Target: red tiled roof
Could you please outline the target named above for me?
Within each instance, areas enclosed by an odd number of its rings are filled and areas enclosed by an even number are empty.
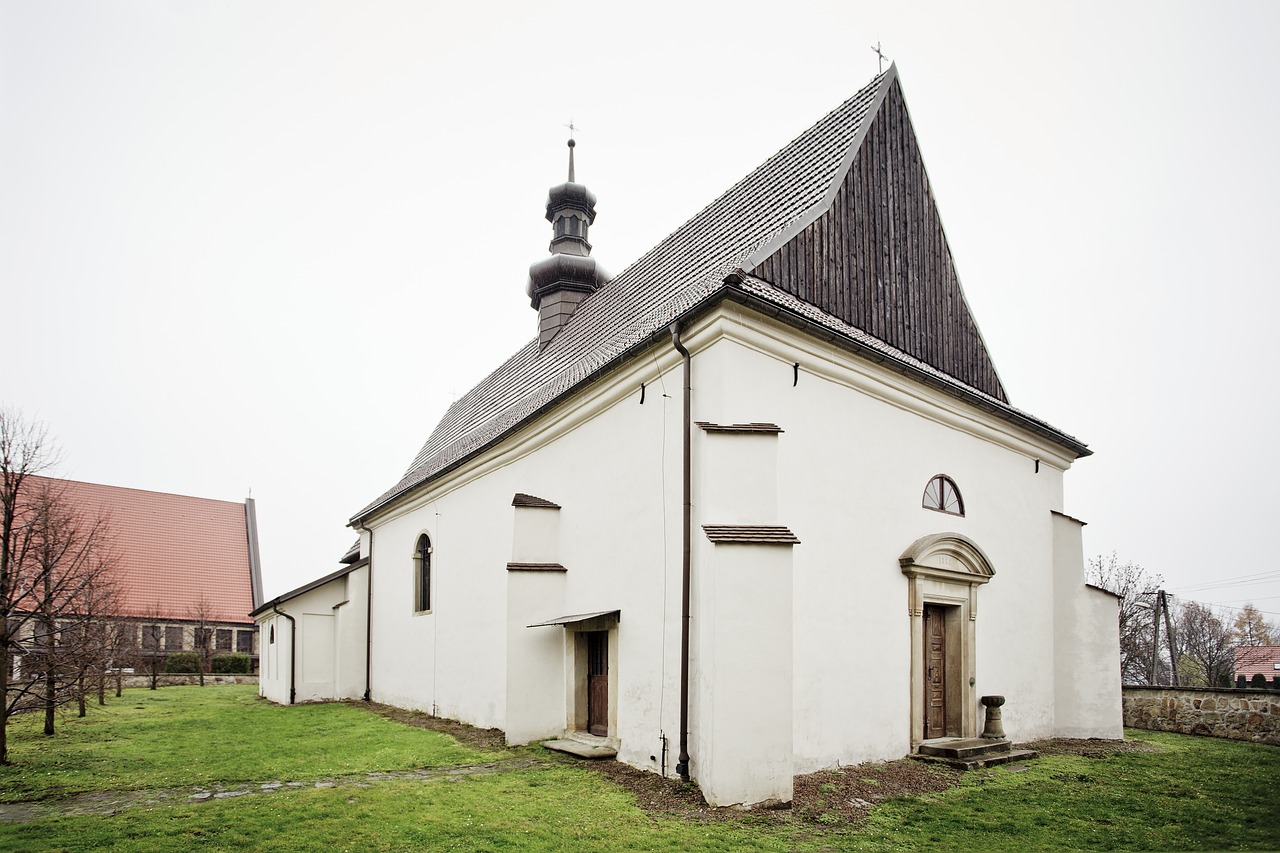
[[[1235,671],[1237,676],[1242,675],[1249,679],[1256,674],[1262,674],[1269,680],[1280,674],[1280,669],[1275,668],[1280,662],[1280,646],[1239,646],[1235,648]]]
[[[117,580],[121,589],[121,615],[140,617],[158,615],[172,619],[192,618],[191,609],[203,593],[214,621],[252,623],[253,597],[246,504],[66,480],[55,480],[65,499],[90,518],[100,512],[109,521],[117,563]]]

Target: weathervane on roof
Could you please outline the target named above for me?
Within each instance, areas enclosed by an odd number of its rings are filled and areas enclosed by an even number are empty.
[[[885,59],[885,56],[881,48],[881,44],[878,40],[875,46],[870,47],[877,55],[878,59],[879,72],[883,72],[883,63]]]

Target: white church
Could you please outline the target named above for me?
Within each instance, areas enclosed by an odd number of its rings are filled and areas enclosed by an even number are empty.
[[[983,696],[1002,695],[1004,727],[1012,738],[1122,737],[1117,599],[1085,583],[1080,522],[1065,512],[1063,474],[1090,450],[1080,440],[1011,406],[963,294],[894,68],[889,68],[611,280],[590,255],[596,196],[575,180],[571,140],[568,181],[549,190],[550,255],[532,265],[527,287],[538,333],[448,411],[398,483],[352,517],[360,538],[337,572],[259,606],[263,696],[282,703],[361,697],[502,730],[511,744],[565,738],[639,768],[694,780],[712,806],[791,800],[793,776],[837,765],[903,757],[925,743],[980,734]]]

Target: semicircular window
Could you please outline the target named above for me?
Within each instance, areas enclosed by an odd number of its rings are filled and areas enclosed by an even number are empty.
[[[933,477],[928,483],[925,489],[922,501],[923,508],[960,516],[964,516],[964,508],[963,499],[954,481],[948,476],[940,474]]]

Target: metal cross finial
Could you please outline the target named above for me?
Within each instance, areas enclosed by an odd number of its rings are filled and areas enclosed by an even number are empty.
[[[576,144],[574,138],[574,134],[577,128],[571,119],[569,123],[565,125],[570,131],[570,138],[568,142],[569,152],[569,159],[568,180],[570,183],[575,182],[573,150]]]
[[[883,72],[883,63],[885,59],[885,56],[881,48],[881,44],[878,40],[875,46],[870,47],[877,55],[878,59],[879,72]]]

